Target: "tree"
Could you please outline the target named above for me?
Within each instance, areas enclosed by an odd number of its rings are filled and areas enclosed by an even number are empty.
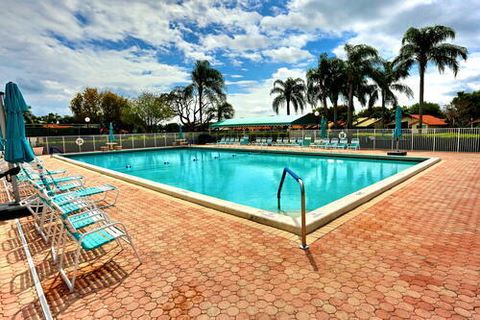
[[[76,94],[70,103],[70,108],[74,116],[75,121],[78,123],[83,123],[86,117],[90,118],[92,123],[98,123],[107,126],[111,121],[121,127],[122,111],[126,110],[128,104],[128,100],[110,91],[104,91],[102,92],[95,88],[86,88],[85,90]]]
[[[419,75],[420,79],[419,90],[419,102],[420,106],[419,111],[419,127],[422,128],[423,120],[424,86],[425,74],[429,61],[437,66],[440,73],[444,72],[446,67],[450,68],[453,72],[455,76],[458,72],[459,68],[458,58],[467,59],[468,50],[464,47],[448,43],[446,43],[446,40],[455,38],[455,32],[452,28],[439,25],[417,29],[413,27],[409,28],[405,33],[402,40],[402,46],[399,56],[397,60],[404,65],[408,69],[415,64],[418,64]]]
[[[100,121],[103,125],[107,126],[110,122],[114,123],[118,126],[121,126],[121,117],[122,113],[128,108],[128,101],[127,99],[107,90],[106,92],[102,93],[101,101],[100,106],[102,116]]]
[[[307,72],[306,77],[307,78],[306,95],[307,102],[311,104],[312,106],[316,105],[317,101],[320,100],[322,104],[323,108],[323,112],[326,117],[328,109],[327,102],[328,93],[327,88],[327,82],[330,75],[330,59],[326,53],[322,53],[319,58],[318,64],[316,68],[309,69]]]
[[[102,94],[95,88],[86,88],[83,92],[77,93],[70,103],[70,108],[74,115],[76,121],[80,123],[84,122],[85,117],[89,117],[92,123],[98,123],[101,117],[101,108]]]
[[[199,105],[197,102],[197,97],[195,93],[195,88],[193,84],[183,87],[178,87],[171,91],[169,95],[169,103],[174,110],[179,119],[183,126],[187,127],[187,130],[194,131],[197,125],[200,123],[198,115],[200,110],[199,109]]]
[[[287,115],[290,115],[290,104],[292,104],[295,112],[299,110],[303,111],[305,104],[305,84],[303,80],[299,78],[295,79],[289,78],[285,81],[279,80],[275,80],[273,87],[271,90],[270,95],[276,95],[272,103],[273,110],[278,114],[280,107],[286,104]]]
[[[406,108],[405,111],[406,112],[410,114],[419,114],[420,110],[421,107],[422,109],[423,114],[431,115],[433,116],[442,118],[443,116],[440,105],[436,103],[429,102],[425,102],[421,105],[418,103],[414,104],[411,106]]]
[[[123,117],[123,120],[127,123],[131,124],[142,129],[146,132],[153,132],[160,123],[161,122],[171,119],[175,114],[168,101],[168,95],[166,94],[157,95],[150,92],[144,92],[130,103],[128,108]]]
[[[333,108],[333,118],[334,128],[337,128],[338,114],[338,100],[341,95],[346,96],[346,79],[345,64],[343,60],[338,58],[330,58],[329,76],[326,82],[326,86],[328,94],[329,100],[331,101]]]
[[[480,120],[480,90],[471,93],[459,92],[457,93],[457,97],[453,98],[453,99],[450,105],[456,115],[456,119],[457,125],[462,126],[470,126],[473,120]]]
[[[221,72],[211,67],[210,63],[205,60],[197,61],[191,75],[192,77],[192,86],[196,89],[198,96],[199,123],[202,125],[204,123],[203,118],[203,111],[207,109],[207,103],[216,100],[225,100],[225,95],[224,91],[225,87],[223,76]]]
[[[355,93],[360,91],[358,86],[362,85],[366,77],[371,75],[374,67],[378,60],[378,55],[377,50],[372,47],[363,44],[355,45],[345,44],[344,49],[346,53],[345,68],[347,92],[348,107],[347,126],[348,128],[352,128],[352,120],[354,108],[354,100]]]
[[[229,103],[225,101],[223,101],[210,108],[208,111],[208,115],[210,120],[211,120],[215,118],[217,121],[221,121],[225,119],[232,119],[235,113],[234,107]]]
[[[406,85],[398,81],[408,76],[408,70],[404,64],[400,64],[395,61],[391,62],[391,61],[382,60],[380,65],[378,68],[374,69],[371,75],[372,79],[376,84],[369,103],[370,108],[374,105],[377,100],[381,100],[382,115],[381,117],[384,128],[389,119],[387,118],[386,105],[389,104],[394,107],[399,103],[394,92],[403,93],[409,97],[413,97],[413,91]]]

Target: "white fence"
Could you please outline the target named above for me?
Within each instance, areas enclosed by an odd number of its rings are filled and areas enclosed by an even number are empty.
[[[402,129],[402,136],[399,140],[400,149],[405,150],[462,152],[480,152],[480,128],[437,128],[433,129],[423,129],[421,133],[416,130]],[[29,139],[33,147],[43,147],[46,154],[51,151],[68,153],[77,152],[99,151],[108,141],[108,135],[91,135],[87,136],[65,136],[31,137]],[[395,141],[392,137],[393,129],[352,129],[348,130],[328,130],[329,139],[337,138],[341,131],[346,132],[350,140],[354,137],[360,140],[361,149],[382,150],[390,150],[396,147]],[[129,134],[115,135],[115,141],[125,149],[135,149],[171,146],[178,140],[178,133],[151,133],[149,134]],[[285,137],[292,139],[298,139],[311,136],[312,141],[320,138],[320,132],[316,130],[265,131],[248,132],[238,131],[222,131],[210,131],[211,136],[218,141],[224,136],[233,137],[249,136],[251,142],[260,137],[270,137],[274,140]],[[210,134],[206,132],[183,133],[187,142],[194,144],[198,143],[199,134]],[[76,145],[76,139],[81,137],[84,142],[82,146]]]

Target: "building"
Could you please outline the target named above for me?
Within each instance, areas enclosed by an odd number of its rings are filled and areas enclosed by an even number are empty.
[[[442,128],[447,126],[448,125],[444,120],[431,115],[423,115],[423,125],[422,127],[427,129],[430,128]],[[404,128],[419,129],[418,125],[420,116],[417,114],[413,114],[411,115],[404,115],[402,119],[402,128]],[[395,125],[394,121],[389,126]]]
[[[382,119],[378,118],[360,117],[361,118],[357,118],[357,120],[353,122],[353,126],[359,129],[375,129],[382,128]]]
[[[211,129],[240,130],[251,131],[282,129],[305,129],[318,128],[320,118],[311,113],[303,115],[277,116],[251,117],[247,118],[239,118],[223,120],[210,125]]]

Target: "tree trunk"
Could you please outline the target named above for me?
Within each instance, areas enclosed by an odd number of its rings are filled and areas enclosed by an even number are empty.
[[[350,129],[352,128],[352,120],[354,104],[353,101],[353,86],[351,83],[349,86],[348,97],[348,101],[347,120],[347,128]]]
[[[198,88],[199,100],[199,116],[200,128],[203,124],[203,100],[202,102],[203,94],[203,88],[201,87]]]
[[[287,109],[287,115],[290,115],[290,101],[288,98],[287,101],[286,100],[287,103],[287,107],[286,105]]]
[[[337,109],[338,105],[337,107],[338,100],[336,98],[333,102],[333,110],[334,114],[333,115],[334,129],[338,128],[337,127],[338,110]]]
[[[382,90],[381,96],[382,102],[381,100],[382,106],[381,104],[382,110],[382,127],[385,128],[386,128],[386,114],[385,97],[384,93]]]
[[[422,131],[423,123],[423,113],[424,93],[424,79],[425,75],[426,63],[420,63],[419,66],[420,85],[419,92],[419,128],[420,132]]]
[[[326,95],[323,95],[322,99],[322,103],[323,105],[325,118],[328,119],[327,112],[328,112],[327,99]]]

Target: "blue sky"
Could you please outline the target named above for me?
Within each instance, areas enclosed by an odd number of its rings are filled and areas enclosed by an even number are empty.
[[[145,89],[159,93],[189,82],[191,69],[196,59],[207,59],[225,75],[229,100],[234,106],[238,116],[266,115],[272,114],[269,90],[275,78],[304,77],[306,69],[314,65],[319,54],[323,52],[342,56],[343,43],[365,43],[376,47],[385,58],[391,58],[397,54],[403,32],[410,26],[420,27],[435,24],[450,25],[458,31],[454,42],[468,47],[471,54],[455,79],[449,71],[441,75],[432,67],[427,74],[426,100],[446,104],[458,90],[480,90],[480,27],[480,4],[478,0],[454,1],[417,0],[401,1],[365,0],[353,1],[301,0],[279,1],[244,0],[142,1],[106,0],[37,1],[20,0],[4,6],[0,23],[0,35],[3,40],[0,50],[0,80],[2,85],[8,81],[17,82],[36,115],[51,112],[69,114],[69,102],[75,93],[87,86],[109,89],[132,98]],[[412,76],[404,81],[417,93],[418,77],[413,70]],[[400,96],[401,103],[409,104],[415,101]]]

